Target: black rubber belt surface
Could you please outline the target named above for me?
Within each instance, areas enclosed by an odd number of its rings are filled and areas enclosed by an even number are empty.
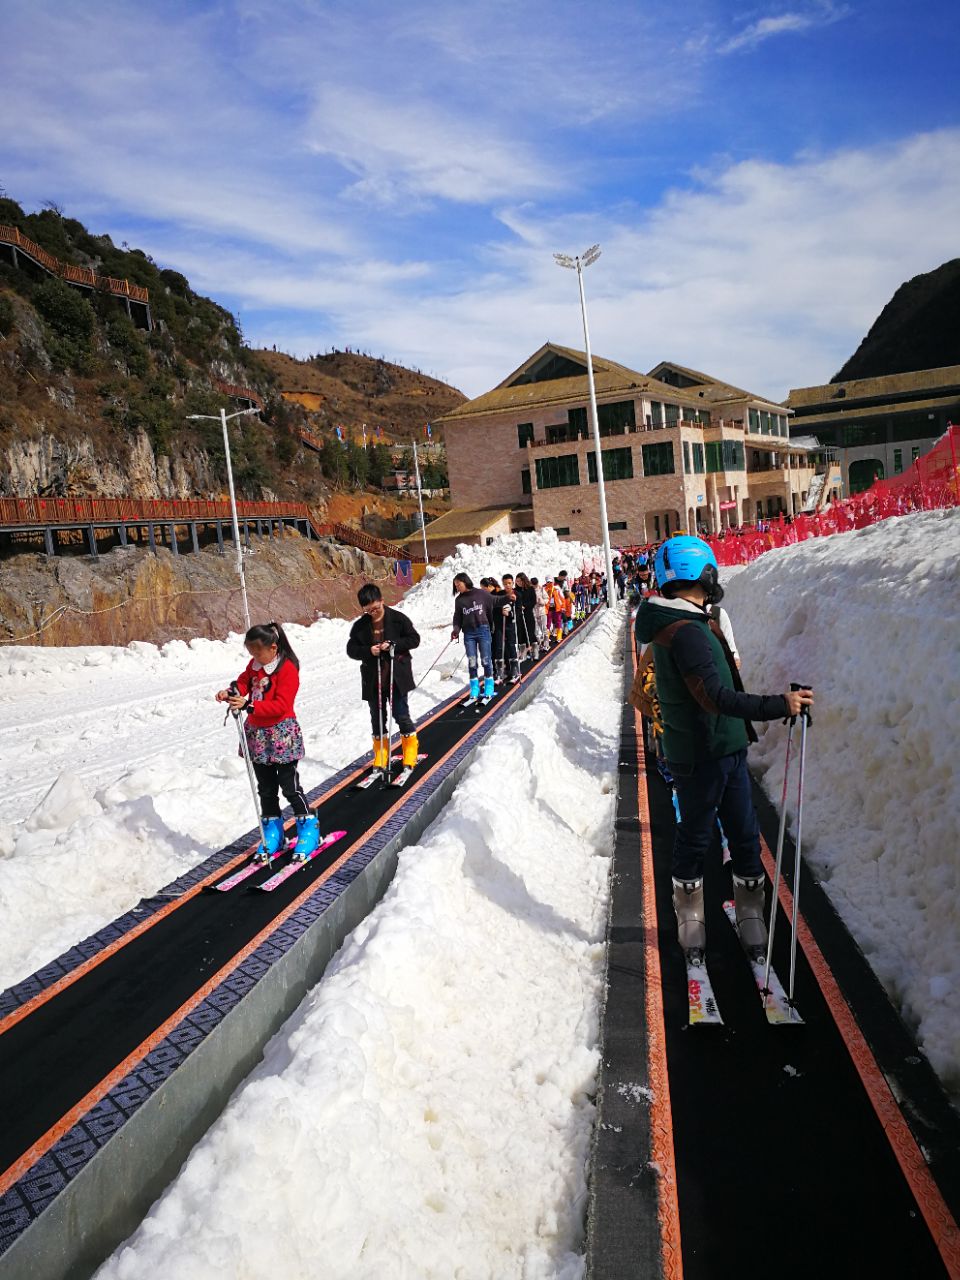
[[[707,859],[706,884],[709,970],[725,1026],[688,1028],[685,971],[676,939],[670,869],[675,820],[669,792],[655,770],[648,770],[666,1030],[685,1279],[859,1276],[943,1277],[945,1267],[802,951],[798,955],[797,1002],[805,1027],[771,1027],[763,1015],[750,969],[720,904],[732,895],[729,869],[722,868],[716,844]],[[896,1042],[920,1056],[876,981],[866,981],[865,960],[809,877],[801,894],[802,912],[815,933],[829,923],[829,963],[842,988],[851,976],[857,988],[855,1014],[884,1035],[889,1051]],[[956,1212],[956,1118],[928,1069],[922,1074],[928,1101],[950,1130],[943,1138],[937,1175],[943,1195]],[[785,981],[788,970],[787,934],[781,920],[774,964]],[[776,827],[771,807],[759,806],[765,837],[775,847]]]
[[[347,786],[316,806],[323,833],[344,828],[348,834],[322,857],[270,894],[250,893],[245,884],[227,894],[198,894],[77,979],[0,1036],[0,1097],[5,1098],[3,1123],[0,1127],[0,1170],[8,1168],[122,1062],[332,864],[383,815],[410,794],[407,790],[373,788],[359,792]],[[479,713],[454,705],[417,733],[428,758],[411,778],[410,787],[500,705],[499,697]],[[540,665],[524,663],[525,673]]]

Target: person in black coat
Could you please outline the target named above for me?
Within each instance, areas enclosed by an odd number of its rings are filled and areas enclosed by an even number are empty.
[[[361,694],[370,707],[375,768],[387,768],[390,737],[388,706],[391,695],[391,672],[393,713],[401,732],[403,767],[412,767],[417,763],[419,743],[408,707],[408,694],[416,687],[410,654],[420,643],[420,637],[407,615],[384,604],[380,590],[375,584],[367,583],[357,593],[363,614],[352,626],[346,650],[348,656],[361,662]]]

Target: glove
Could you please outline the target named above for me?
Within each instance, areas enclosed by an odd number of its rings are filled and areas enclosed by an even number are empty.
[[[504,605],[503,612],[504,616],[510,616],[512,612],[512,609],[510,605]]]

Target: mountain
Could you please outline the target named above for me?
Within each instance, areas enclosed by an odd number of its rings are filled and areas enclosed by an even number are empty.
[[[302,361],[277,351],[257,350],[256,357],[271,371],[284,398],[305,408],[318,426],[334,428],[339,425],[358,435],[364,422],[370,432],[376,426],[382,427],[385,439],[392,441],[422,438],[424,425],[466,401],[464,394],[439,380],[380,358],[349,351],[335,351]]]
[[[919,275],[901,285],[883,309],[857,350],[831,381],[835,383],[851,380],[960,364],[960,257],[945,263],[933,271]]]

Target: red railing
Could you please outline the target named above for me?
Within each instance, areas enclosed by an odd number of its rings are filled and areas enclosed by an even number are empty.
[[[112,499],[91,497],[87,498],[0,498],[0,525],[9,528],[46,525],[137,522],[231,520],[231,510],[229,500]],[[262,518],[310,520],[311,516],[306,504],[239,501],[237,507],[240,519]]]
[[[219,380],[215,380],[215,386],[221,393],[231,398],[248,400],[260,410],[264,407],[263,398],[256,392],[251,389]]]
[[[187,523],[193,521],[232,520],[229,500],[116,499],[100,498],[0,498],[0,528],[13,529],[46,526],[151,523]],[[293,519],[310,521],[316,536],[328,536],[376,556],[388,559],[422,561],[422,557],[413,555],[405,548],[339,522],[317,524],[306,504],[241,501],[237,503],[238,519]]]
[[[928,453],[915,461],[908,471],[884,480],[877,480],[868,490],[837,503],[816,514],[796,515],[790,522],[782,515],[751,528],[708,539],[721,566],[748,563],[769,550],[815,537],[867,527],[890,517],[917,511],[947,508],[960,505],[960,427],[951,425]]]
[[[18,228],[0,224],[0,241],[11,244],[53,274],[69,282],[126,297],[133,301],[149,304],[149,291],[126,280],[99,275],[89,268],[81,267],[63,262],[21,233]]]

